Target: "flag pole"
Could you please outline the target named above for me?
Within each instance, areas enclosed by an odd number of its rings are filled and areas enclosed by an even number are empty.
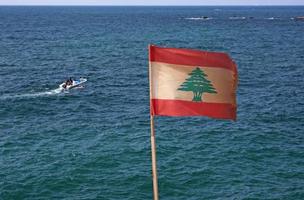
[[[151,111],[150,113],[150,120],[151,138],[151,147],[152,165],[152,170],[153,188],[153,194],[154,200],[158,200],[158,184],[157,169],[156,150],[155,134],[154,127],[154,117]],[[152,81],[151,62],[151,45],[149,45],[149,79],[150,103],[150,109],[152,109]]]
[[[151,114],[150,116],[151,134],[151,144],[152,162],[152,167],[153,185],[153,192],[154,200],[158,200],[158,184],[157,169],[156,152],[155,134],[154,129],[154,118]]]

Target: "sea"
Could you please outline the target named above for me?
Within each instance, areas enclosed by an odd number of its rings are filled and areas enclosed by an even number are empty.
[[[285,7],[257,6],[228,7],[212,6],[203,7],[117,6],[92,7],[88,6],[1,6],[0,11],[0,200],[41,200],[58,199],[71,200],[90,199],[113,200],[144,200],[153,198],[151,162],[148,66],[148,44],[169,47],[187,48],[228,53],[238,65],[239,83],[237,93],[238,108],[236,121],[213,119],[205,117],[155,117],[159,199],[170,200],[304,200],[304,22],[295,18],[304,15],[304,6]],[[59,91],[57,86],[70,77],[77,78],[84,77],[88,79],[84,87],[64,92]]]

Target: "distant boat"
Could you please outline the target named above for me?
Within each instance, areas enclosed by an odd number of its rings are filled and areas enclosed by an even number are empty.
[[[297,16],[299,17],[294,17],[295,20],[303,20],[304,22],[304,16]]]
[[[208,20],[212,19],[212,18],[205,16],[201,16],[203,17],[194,17],[186,18],[184,19],[191,20]]]

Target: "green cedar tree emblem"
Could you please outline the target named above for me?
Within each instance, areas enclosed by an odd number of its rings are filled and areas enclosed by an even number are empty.
[[[186,79],[186,81],[182,84],[178,90],[185,91],[192,91],[194,96],[193,97],[192,101],[197,102],[201,102],[202,100],[202,94],[205,93],[217,93],[211,82],[207,79],[207,75],[205,74],[203,70],[198,67],[195,69],[190,73],[189,74],[190,77]]]

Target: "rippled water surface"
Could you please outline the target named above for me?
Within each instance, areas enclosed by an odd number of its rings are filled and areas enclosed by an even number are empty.
[[[282,199],[299,200],[304,199],[304,86],[303,82],[304,62],[304,21],[298,21],[291,18],[304,15],[304,7],[0,7],[0,199],[27,199],[31,200],[50,199],[152,199],[149,117],[148,58],[147,47],[149,43],[164,46],[190,48],[228,52],[238,65],[239,77],[238,100],[238,122],[209,119],[202,117],[180,118],[156,117],[157,149],[160,199]],[[61,82],[70,76],[89,78],[84,88],[63,93],[56,90]]]

